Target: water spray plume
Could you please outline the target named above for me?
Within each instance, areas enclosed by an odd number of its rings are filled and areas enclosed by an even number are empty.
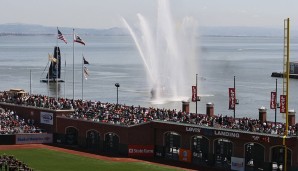
[[[157,23],[152,25],[156,28],[151,28],[149,23],[143,15],[137,14],[139,22],[139,26],[138,30],[134,30],[123,17],[122,20],[125,26],[128,30],[133,39],[141,57],[149,78],[148,82],[152,89],[151,93],[156,101],[163,103],[163,101],[175,101],[184,99],[190,97],[191,87],[194,83],[193,78],[197,71],[197,59],[195,54],[196,40],[195,32],[196,28],[196,22],[190,17],[185,18],[177,28],[175,25],[171,15],[169,1],[167,0],[157,0],[158,6]]]

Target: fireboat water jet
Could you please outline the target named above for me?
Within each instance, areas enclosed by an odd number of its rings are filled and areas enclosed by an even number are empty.
[[[196,34],[197,22],[191,17],[186,17],[177,24],[178,22],[173,20],[170,10],[170,5],[168,0],[157,0],[158,5],[157,16],[157,22],[158,23],[151,25],[142,14],[137,14],[139,22],[138,27],[134,28],[122,17],[122,20],[132,37],[139,52],[148,75],[147,78],[148,83],[151,88],[152,103],[157,104],[163,104],[170,101],[181,101],[189,100],[191,92],[191,87],[194,83],[193,76],[198,72],[197,67],[198,63],[196,53]],[[153,29],[152,26],[156,26]]]

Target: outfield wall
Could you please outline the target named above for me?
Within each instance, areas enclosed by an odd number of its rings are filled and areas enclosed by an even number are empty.
[[[35,134],[16,134],[15,137],[15,144],[48,144],[53,143],[53,134],[42,133],[39,133]]]
[[[272,162],[276,162],[279,166],[283,165],[285,150],[284,141],[287,148],[287,167],[298,171],[298,141],[297,136],[288,136],[284,140],[282,135],[267,134],[229,129],[201,126],[192,124],[161,121],[152,121],[145,123],[131,126],[112,124],[67,118],[63,117],[63,113],[73,111],[55,111],[46,109],[31,107],[12,105],[5,105],[22,114],[21,117],[37,120],[40,127],[54,134],[52,140],[53,143],[65,145],[74,148],[89,150],[89,152],[114,154],[135,157],[146,157],[163,158],[169,160],[191,163],[195,165],[211,166],[226,170],[231,170],[231,166],[241,166],[240,170],[255,170],[259,169],[268,170],[273,166]],[[3,142],[12,143],[12,136],[7,136]],[[249,165],[251,159],[253,159],[253,164]],[[16,143],[14,138],[14,144]]]
[[[11,145],[15,144],[15,135],[0,135],[0,145]]]
[[[4,135],[0,135],[0,145],[10,145],[19,144],[17,145],[24,144],[49,144],[53,143],[53,134],[49,133],[29,133],[27,134],[20,134]]]
[[[262,168],[268,171],[275,159],[283,156],[283,149],[284,149],[282,136],[269,134],[255,133],[235,130],[209,127],[183,123],[157,121],[153,121],[133,126],[125,126],[114,124],[108,124],[100,122],[95,122],[84,120],[72,119],[58,116],[56,133],[65,140],[63,142],[54,138],[54,143],[59,143],[79,147],[94,152],[93,148],[97,150],[97,153],[105,153],[118,154],[133,157],[147,157],[162,158],[175,161],[191,163],[197,165],[212,166],[226,170],[231,170],[231,164],[241,166],[240,170],[245,168],[245,170]],[[298,157],[296,154],[297,148],[297,137],[288,137],[286,141],[288,156],[288,165],[296,169]],[[254,166],[244,164],[249,162],[247,158],[254,158]],[[89,133],[95,134],[97,135],[89,137]],[[256,150],[248,152],[251,148]]]

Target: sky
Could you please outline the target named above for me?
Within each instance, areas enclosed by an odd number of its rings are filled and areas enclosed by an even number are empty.
[[[131,23],[138,23],[136,15],[139,12],[149,20],[153,21],[156,19],[157,3],[158,0],[72,0],[1,0],[0,11],[0,24],[14,23],[35,24],[49,26],[53,26],[77,28],[91,28],[100,29],[116,27],[124,27],[120,19],[122,16]],[[287,18],[291,19],[291,27],[298,29],[298,0],[170,0],[170,5],[173,17],[175,21],[182,20],[183,17],[190,16],[194,17],[198,22],[198,26],[233,26],[266,27],[283,28],[283,20]]]

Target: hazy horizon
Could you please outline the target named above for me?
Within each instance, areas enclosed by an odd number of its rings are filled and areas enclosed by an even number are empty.
[[[213,26],[203,27],[197,28],[196,32],[197,36],[266,36],[283,37],[283,28],[273,28],[251,27],[224,26],[219,27]],[[57,34],[57,26],[47,26],[31,24],[21,23],[10,23],[8,24],[0,24],[0,34],[5,35],[32,35],[37,34],[35,35],[43,34],[47,35],[48,34],[53,35]],[[121,27],[114,27],[106,29],[80,28],[75,28],[75,31],[80,34],[85,34],[111,36],[130,35],[127,28]],[[59,27],[59,30],[63,32],[64,35],[73,35],[73,28],[67,27]],[[298,36],[298,31],[293,29],[291,35],[295,37]]]
[[[153,22],[156,18],[157,5],[156,1],[148,0],[138,1],[140,0],[102,0],[72,1],[68,0],[58,1],[59,0],[48,1],[26,0],[27,1],[18,0],[2,1],[0,8],[0,24],[13,23],[17,23],[34,24],[46,26],[81,28],[104,29],[123,26],[120,20],[122,16],[131,23],[137,23],[137,13],[141,13]],[[195,0],[170,0],[171,11],[177,26],[185,16],[192,16],[198,21],[199,27],[232,27],[236,26],[247,27],[283,28],[283,20],[287,18],[291,18],[291,26],[296,30],[298,19],[296,7],[298,5],[298,1],[290,0],[286,2],[275,0],[266,0],[260,1],[256,0],[246,1],[228,0],[224,1],[218,0],[207,1]]]

